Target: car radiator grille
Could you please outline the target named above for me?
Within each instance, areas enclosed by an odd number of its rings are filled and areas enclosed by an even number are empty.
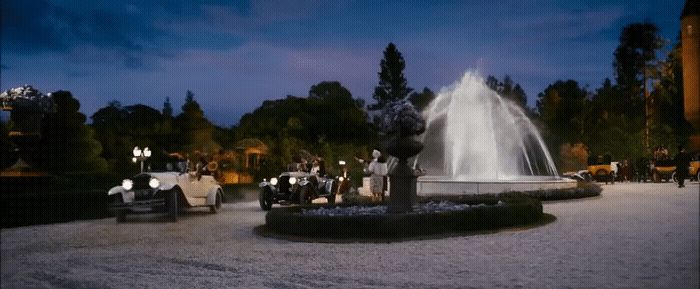
[[[151,189],[148,183],[150,183],[149,182],[151,178],[149,175],[138,175],[132,179],[133,183],[133,190],[140,190]]]

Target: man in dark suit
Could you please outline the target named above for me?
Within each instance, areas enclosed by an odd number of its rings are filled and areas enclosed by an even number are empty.
[[[683,145],[678,147],[679,152],[674,159],[676,167],[676,175],[678,182],[678,187],[680,188],[684,187],[684,181],[688,174],[688,170],[690,165],[690,157],[685,151]]]

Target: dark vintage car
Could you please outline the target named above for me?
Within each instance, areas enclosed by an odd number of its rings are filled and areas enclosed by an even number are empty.
[[[662,181],[667,182],[671,180],[674,173],[675,173],[676,167],[674,160],[670,159],[665,159],[661,160],[656,160],[652,169],[652,180],[655,182],[660,182]]]
[[[259,197],[260,207],[264,210],[270,210],[273,204],[277,203],[282,205],[297,204],[310,204],[315,198],[326,198],[329,204],[334,204],[337,192],[339,192],[338,185],[343,183],[343,177],[332,178],[324,176],[322,177],[303,172],[296,171],[292,172],[284,172],[278,177],[274,177],[268,180],[266,179],[259,183],[260,190]]]
[[[109,189],[108,194],[114,200],[111,208],[115,213],[117,222],[124,222],[128,213],[164,212],[172,221],[176,221],[179,212],[188,207],[208,207],[213,214],[221,208],[223,200],[223,190],[213,177],[209,175],[199,176],[190,172],[183,173],[175,172],[149,172],[136,175],[132,178],[123,180],[122,184]]]

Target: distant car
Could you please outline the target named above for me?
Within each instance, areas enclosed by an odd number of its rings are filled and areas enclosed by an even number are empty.
[[[617,162],[612,162],[610,155],[600,155],[598,156],[592,156],[588,158],[588,164],[587,169],[593,178],[595,180],[599,182],[614,183],[617,173]]]
[[[689,178],[692,182],[693,180],[698,181],[700,181],[700,160],[694,160],[690,162],[690,166],[688,168],[688,174],[687,178]],[[671,177],[673,181],[677,183],[678,182],[677,177],[676,171],[674,170]]]
[[[674,160],[670,159],[665,159],[661,160],[656,160],[652,169],[652,180],[655,182],[660,182],[662,181],[667,182],[672,179],[673,175],[675,174],[676,166]]]
[[[218,212],[222,205],[223,199],[223,191],[221,187],[212,176],[206,175],[199,177],[192,173],[166,172],[148,172],[139,174],[130,179],[123,180],[121,185],[113,187],[108,191],[108,195],[113,197],[113,203],[111,208],[115,213],[117,222],[124,222],[128,213],[165,212],[172,221],[177,221],[178,212],[187,207],[209,207],[212,213]]]
[[[260,207],[264,210],[270,210],[273,204],[289,205],[290,204],[309,204],[316,198],[323,197],[327,199],[329,204],[334,204],[336,195],[338,192],[338,183],[345,181],[339,179],[343,177],[333,178],[312,175],[305,172],[293,171],[281,173],[279,177],[274,177],[268,180],[266,179],[259,183],[260,190],[259,197]]]

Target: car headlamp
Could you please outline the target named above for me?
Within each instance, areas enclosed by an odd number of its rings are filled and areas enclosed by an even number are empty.
[[[124,179],[122,182],[122,187],[127,191],[132,189],[133,187],[133,181],[129,179]]]
[[[273,184],[271,185],[276,186],[278,183],[278,179],[274,177],[270,179],[270,184]]]
[[[155,189],[159,187],[160,185],[160,181],[156,178],[151,178],[149,181],[149,186],[153,189]]]
[[[346,179],[342,176],[340,176],[339,179],[340,182],[342,182]]]
[[[290,177],[289,180],[289,184],[292,185],[296,184],[297,182],[297,178],[295,177]]]

